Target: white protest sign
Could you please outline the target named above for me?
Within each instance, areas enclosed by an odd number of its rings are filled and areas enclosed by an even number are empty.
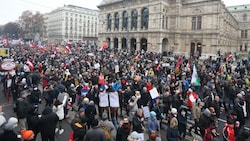
[[[115,73],[118,73],[119,71],[119,65],[115,65]]]
[[[144,141],[144,133],[138,133],[138,137],[140,141]]]
[[[94,68],[97,69],[101,68],[100,67],[100,65],[101,64],[98,63],[94,64]]]
[[[150,117],[150,113],[149,108],[150,107],[146,106],[142,108],[143,112],[144,118],[149,118]]]
[[[154,99],[158,97],[159,97],[159,95],[157,89],[155,87],[149,91],[152,99]]]
[[[109,96],[110,100],[110,107],[119,107],[120,106],[119,103],[119,97],[118,92],[110,92]]]
[[[108,107],[109,106],[108,95],[108,94],[104,92],[100,92],[99,95],[99,101],[100,99],[99,106],[102,107]]]

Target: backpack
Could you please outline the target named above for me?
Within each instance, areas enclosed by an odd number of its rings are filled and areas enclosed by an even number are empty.
[[[2,137],[5,131],[5,129],[4,128],[7,122],[4,122],[0,127],[0,137]]]
[[[101,128],[102,128],[105,134],[107,140],[110,140],[111,138],[110,132],[106,127],[102,126]]]

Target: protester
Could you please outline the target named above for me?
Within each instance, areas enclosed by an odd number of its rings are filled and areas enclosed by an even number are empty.
[[[99,127],[99,123],[97,119],[93,119],[91,126],[92,126],[91,129],[88,130],[84,138],[84,141],[107,141],[104,131],[100,128]]]
[[[127,117],[124,117],[123,120],[120,121],[119,126],[117,130],[116,139],[116,141],[127,141],[128,136],[131,130],[131,126]]]
[[[115,140],[116,134],[116,130],[112,122],[108,120],[108,116],[106,112],[105,111],[102,115],[102,119],[100,121],[100,126],[99,124],[100,128],[106,128],[108,132],[110,135],[110,141],[115,141],[116,139]]]
[[[4,126],[4,132],[2,136],[0,137],[1,141],[21,141],[21,138],[19,137],[18,136],[15,132],[14,129],[15,131],[15,129],[18,125],[18,120],[14,117],[10,117],[7,122]]]
[[[59,118],[56,113],[55,114],[52,110],[52,108],[47,107],[43,110],[42,115],[38,122],[38,126],[40,130],[42,141],[55,141],[55,134],[56,126],[59,120]]]

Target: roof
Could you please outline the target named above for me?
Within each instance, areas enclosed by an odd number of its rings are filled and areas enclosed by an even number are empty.
[[[123,1],[125,0],[102,0],[102,1],[99,5],[99,6],[106,5],[118,2]]]
[[[246,4],[242,5],[230,6],[229,6],[226,8],[230,11],[239,11],[246,10],[250,10],[250,4]]]

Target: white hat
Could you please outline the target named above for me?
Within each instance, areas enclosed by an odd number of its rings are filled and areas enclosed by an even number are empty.
[[[176,108],[172,108],[171,111],[172,114],[176,114],[177,113],[177,109]]]

